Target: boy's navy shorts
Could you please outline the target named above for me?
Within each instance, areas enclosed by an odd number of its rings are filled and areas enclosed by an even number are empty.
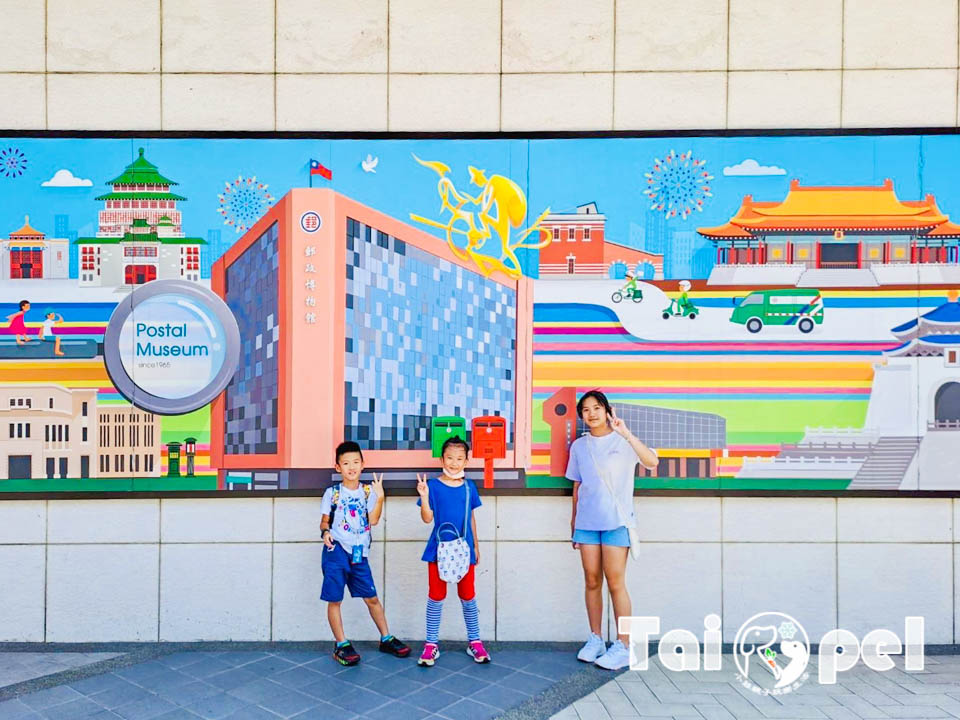
[[[362,562],[355,564],[351,564],[351,555],[339,543],[335,542],[333,550],[323,549],[321,566],[323,574],[323,581],[320,599],[327,602],[342,602],[344,595],[344,587],[349,587],[351,596],[355,598],[369,598],[377,595],[367,556],[363,558]]]

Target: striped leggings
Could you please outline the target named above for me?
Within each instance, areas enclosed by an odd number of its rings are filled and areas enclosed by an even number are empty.
[[[426,612],[426,642],[437,643],[442,613],[443,601],[446,597],[447,583],[441,580],[438,573],[437,562],[428,563],[429,591]],[[461,603],[469,641],[479,640],[479,624],[478,613],[475,596],[475,566],[471,565],[466,575],[457,583],[458,593]]]

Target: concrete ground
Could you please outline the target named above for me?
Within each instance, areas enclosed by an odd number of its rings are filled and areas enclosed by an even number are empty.
[[[283,717],[310,720],[485,720],[496,717],[545,718],[608,681],[610,673],[576,662],[576,646],[512,643],[489,643],[493,663],[479,666],[464,652],[464,643],[441,643],[442,654],[434,668],[419,668],[414,657],[400,659],[379,653],[375,645],[356,643],[364,659],[358,667],[344,668],[331,659],[328,644],[208,644],[138,646],[115,654],[4,651],[0,645],[0,720],[117,720],[198,720],[276,720]]]
[[[833,720],[931,718],[960,718],[960,655],[928,655],[923,672],[904,672],[901,658],[895,658],[897,668],[881,673],[860,666],[840,675],[835,685],[818,684],[815,659],[802,686],[785,696],[760,696],[739,684],[731,656],[723,656],[723,670],[674,673],[663,668],[654,657],[648,670],[612,674],[575,661],[575,647],[562,644],[490,643],[494,663],[476,666],[465,654],[460,643],[442,643],[443,654],[434,669],[417,668],[414,658],[399,659],[377,653],[375,645],[357,644],[364,658],[360,666],[346,669],[332,661],[326,644],[203,644],[69,647],[42,653],[35,647],[0,646],[0,720],[155,720],[276,720],[283,717],[310,720],[594,720],[652,718],[698,718],[704,720],[821,719]],[[773,683],[763,672],[750,676],[762,685]]]

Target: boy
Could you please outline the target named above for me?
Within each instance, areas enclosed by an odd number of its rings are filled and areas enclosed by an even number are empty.
[[[380,520],[384,499],[382,474],[367,485],[361,485],[360,478],[363,468],[362,450],[357,443],[347,441],[336,447],[336,470],[342,475],[342,482],[327,489],[321,501],[321,536],[325,547],[322,553],[323,582],[320,599],[327,602],[327,618],[336,641],[333,656],[341,665],[352,666],[360,662],[360,656],[345,637],[342,621],[341,608],[345,586],[349,587],[351,596],[363,598],[370,614],[381,635],[379,650],[397,657],[407,657],[411,649],[389,633],[383,607],[378,598],[368,560],[371,537],[370,528]]]
[[[63,324],[63,316],[56,313],[53,309],[48,307],[44,311],[44,315],[45,319],[40,332],[40,338],[42,342],[53,343],[55,355],[60,356],[64,355],[61,349],[61,336],[53,334],[53,326]]]

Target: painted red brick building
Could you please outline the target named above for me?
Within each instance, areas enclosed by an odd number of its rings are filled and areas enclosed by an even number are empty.
[[[654,267],[654,278],[663,278],[663,255],[651,253],[607,240],[605,230],[606,217],[598,212],[596,203],[592,202],[577,207],[575,212],[549,214],[541,223],[552,234],[552,243],[539,251],[539,273],[541,277],[588,275],[603,277],[617,276],[622,277],[624,272],[638,272],[638,267],[648,263]]]

